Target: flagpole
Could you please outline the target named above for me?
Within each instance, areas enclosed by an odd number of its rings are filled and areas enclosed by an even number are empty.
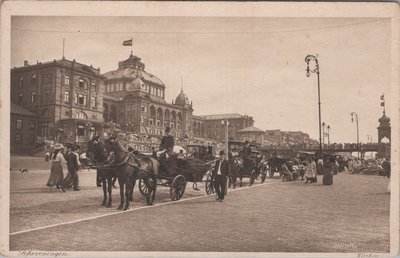
[[[133,55],[133,36],[131,39],[131,55]]]
[[[384,92],[383,95],[383,110],[384,108],[383,112],[385,115],[385,103]]]
[[[63,38],[63,58],[65,58],[64,54],[65,44],[65,38]]]

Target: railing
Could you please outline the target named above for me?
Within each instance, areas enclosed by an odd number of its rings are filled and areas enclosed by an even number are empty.
[[[358,151],[362,152],[371,151],[378,151],[385,146],[391,145],[387,143],[374,143],[360,144],[358,149],[357,144],[349,143],[345,144],[336,144],[324,145],[323,148],[324,151],[344,151],[348,152],[349,151],[354,152]],[[287,150],[287,151],[291,150],[304,151],[318,151],[320,146],[316,145],[296,144],[292,145],[286,144],[288,145],[267,145],[260,148],[264,150],[277,151],[281,150],[283,151]]]

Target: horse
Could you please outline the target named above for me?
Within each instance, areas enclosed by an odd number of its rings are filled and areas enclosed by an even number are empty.
[[[118,180],[120,187],[120,194],[121,200],[118,209],[129,210],[129,202],[133,200],[132,196],[135,184],[137,179],[142,179],[148,190],[146,197],[147,205],[152,205],[155,199],[155,194],[157,186],[157,178],[159,167],[159,162],[153,158],[142,155],[138,153],[135,154],[130,152],[125,151],[125,149],[118,141],[111,139],[110,143],[106,145],[109,150],[114,152],[115,164],[118,166],[117,171]]]
[[[112,186],[113,178],[116,177],[116,171],[111,167],[104,167],[111,163],[108,157],[110,156],[110,152],[107,152],[102,142],[95,139],[93,139],[88,142],[86,156],[91,162],[94,167],[98,166],[97,171],[97,176],[101,179],[103,188],[103,197],[104,195],[103,201],[101,205],[108,208],[112,206]],[[108,192],[108,198],[106,197]]]
[[[268,161],[268,165],[270,169],[270,177],[272,178],[275,172],[279,172],[280,176],[282,176],[282,172],[281,168],[282,166],[286,161],[286,159],[278,158],[270,158]]]

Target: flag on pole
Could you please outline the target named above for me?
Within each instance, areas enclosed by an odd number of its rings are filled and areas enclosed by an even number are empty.
[[[384,100],[384,95],[381,95],[380,99],[383,100]]]
[[[132,46],[132,39],[128,40],[123,41],[123,46]]]

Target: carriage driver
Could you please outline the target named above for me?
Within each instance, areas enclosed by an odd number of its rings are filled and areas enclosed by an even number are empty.
[[[160,144],[159,149],[160,151],[156,154],[160,155],[164,153],[167,160],[168,159],[170,155],[171,156],[173,152],[173,148],[175,144],[174,138],[171,134],[170,136],[170,127],[166,127],[165,132],[165,134],[162,139]]]
[[[245,141],[245,146],[242,151],[242,155],[245,168],[248,168],[250,165],[251,160],[250,162],[251,149],[250,145],[248,141]]]

